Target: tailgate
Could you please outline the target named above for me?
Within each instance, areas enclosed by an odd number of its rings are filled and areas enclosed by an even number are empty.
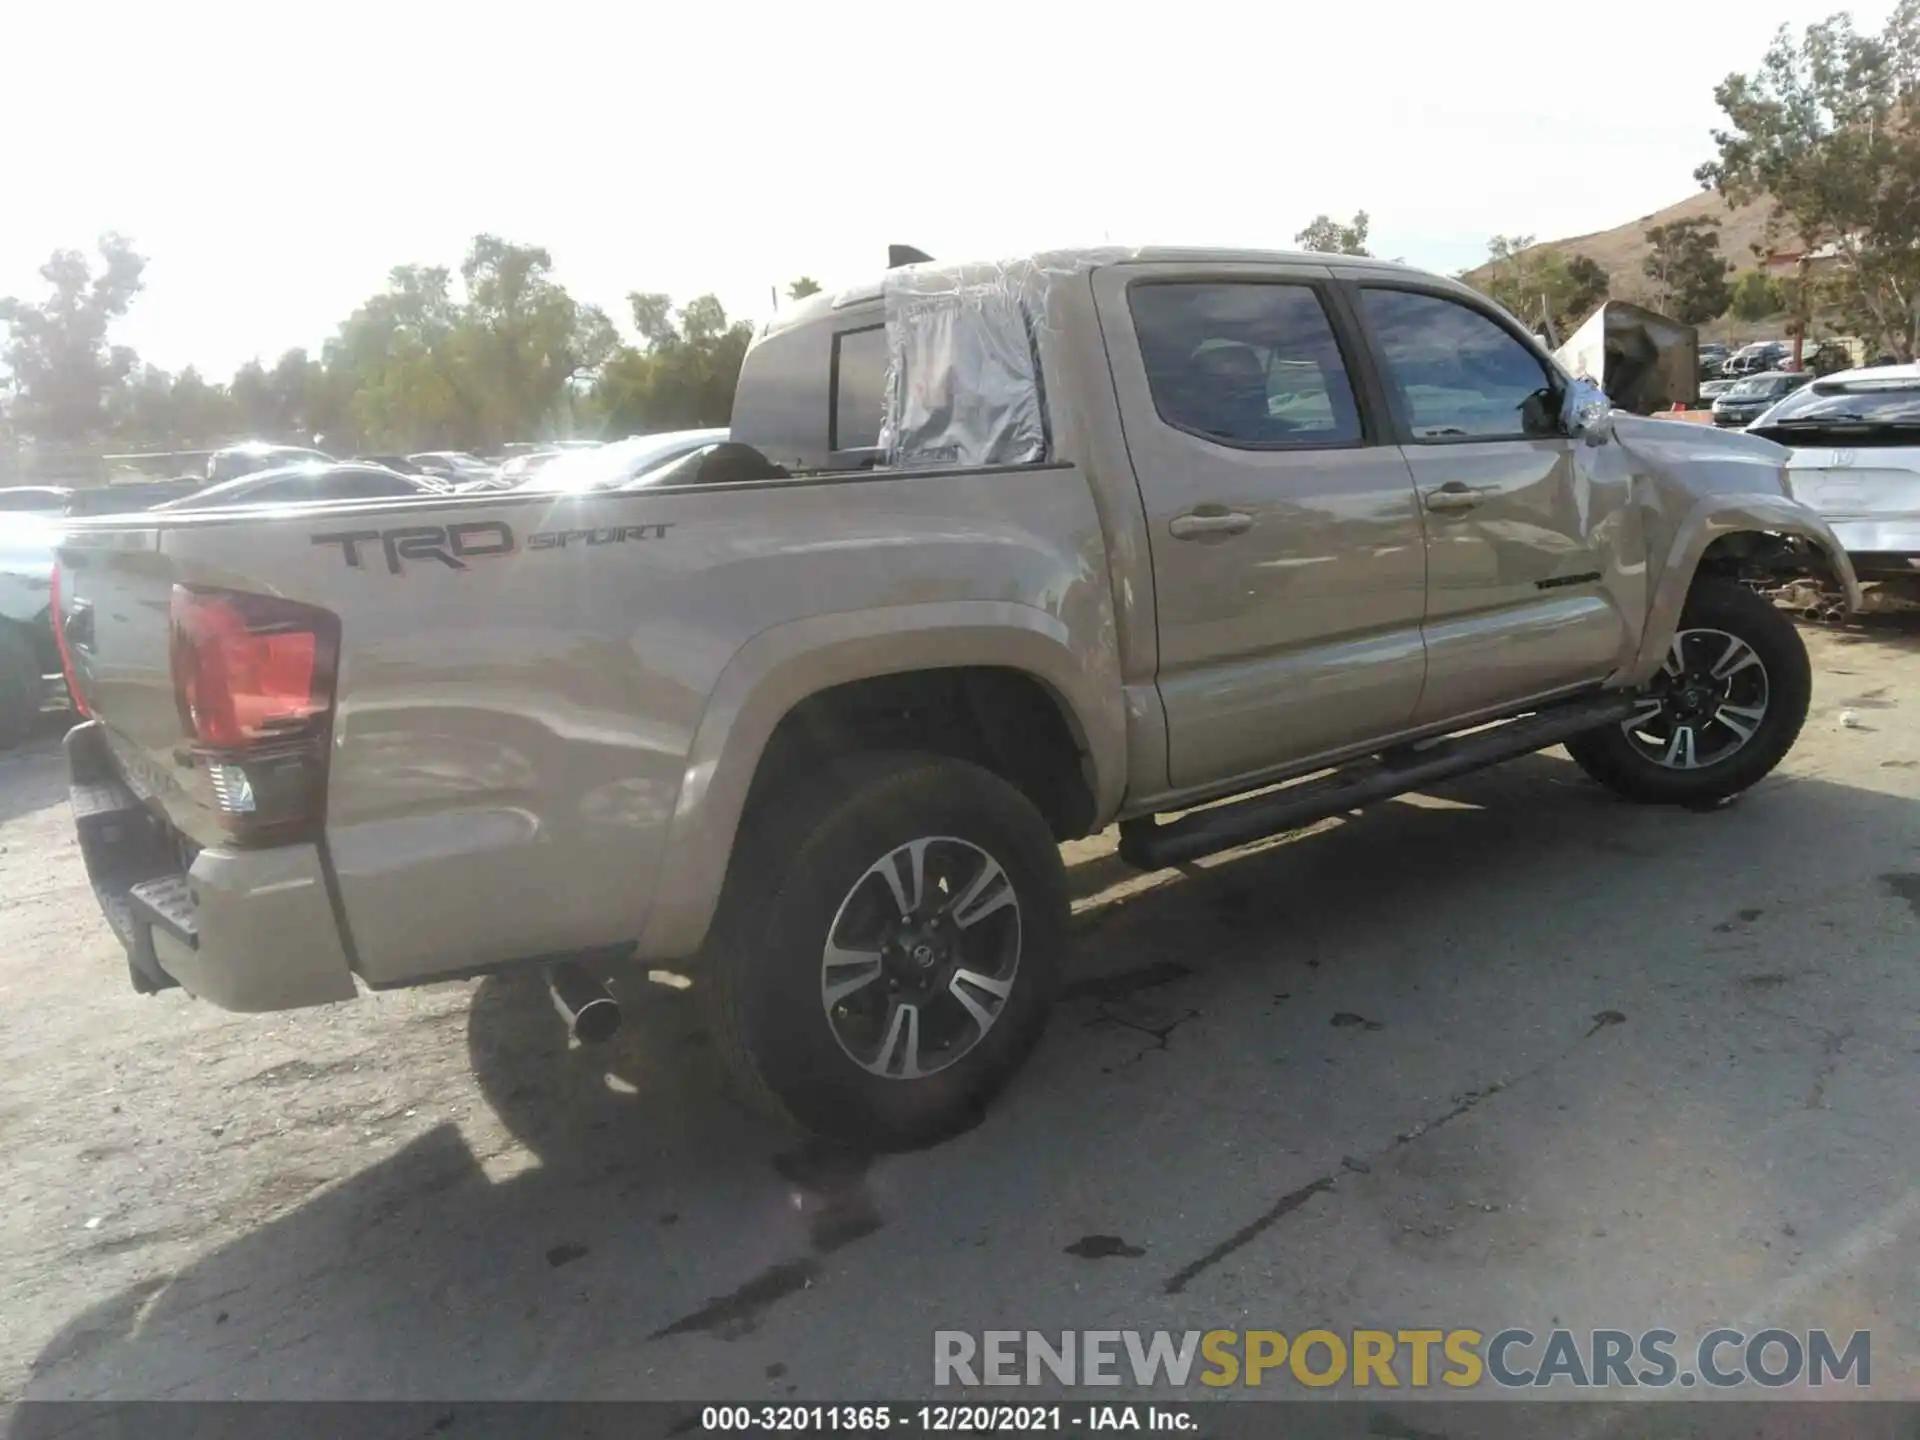
[[[135,795],[198,845],[221,840],[208,772],[194,763],[175,699],[169,657],[171,595],[176,579],[157,528],[80,526],[70,529],[59,550],[59,623],[79,700],[100,724],[113,767]]]

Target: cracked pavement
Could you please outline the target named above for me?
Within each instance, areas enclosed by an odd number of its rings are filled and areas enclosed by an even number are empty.
[[[1069,847],[1078,950],[1049,1039],[983,1125],[939,1149],[874,1161],[804,1144],[732,1103],[688,992],[634,978],[628,1030],[606,1050],[569,1050],[538,982],[497,978],[253,1018],[130,991],[72,845],[55,729],[0,763],[0,1131],[11,1163],[0,1174],[0,1397],[841,1399],[927,1395],[936,1328],[1668,1327],[1686,1336],[1722,1324],[1872,1329],[1876,1395],[1920,1395],[1920,727],[1920,624],[1808,635],[1817,662],[1814,715],[1783,771],[1720,813],[1638,809],[1605,796],[1555,751],[1173,872],[1134,875],[1104,837]],[[1872,710],[1871,728],[1841,728],[1845,708]]]

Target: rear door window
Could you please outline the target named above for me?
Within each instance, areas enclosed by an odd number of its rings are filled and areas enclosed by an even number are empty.
[[[1127,295],[1157,414],[1168,424],[1222,445],[1243,448],[1347,446],[1360,444],[1363,430],[1351,383],[1324,303],[1313,285],[1281,282],[1178,282],[1135,284]]]

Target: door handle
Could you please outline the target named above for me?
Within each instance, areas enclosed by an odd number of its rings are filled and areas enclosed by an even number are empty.
[[[1218,509],[1208,509],[1191,512],[1174,517],[1169,523],[1169,531],[1175,538],[1184,540],[1231,536],[1246,532],[1254,522],[1249,514]]]
[[[1459,482],[1449,482],[1426,493],[1424,500],[1427,509],[1437,513],[1457,513],[1469,510],[1480,504],[1484,493]]]

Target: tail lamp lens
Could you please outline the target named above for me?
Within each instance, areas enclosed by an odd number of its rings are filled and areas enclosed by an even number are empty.
[[[182,727],[209,776],[214,807],[228,829],[238,837],[258,841],[298,838],[317,828],[321,817],[338,656],[338,619],[328,611],[275,597],[175,586],[171,599],[173,685]]]

